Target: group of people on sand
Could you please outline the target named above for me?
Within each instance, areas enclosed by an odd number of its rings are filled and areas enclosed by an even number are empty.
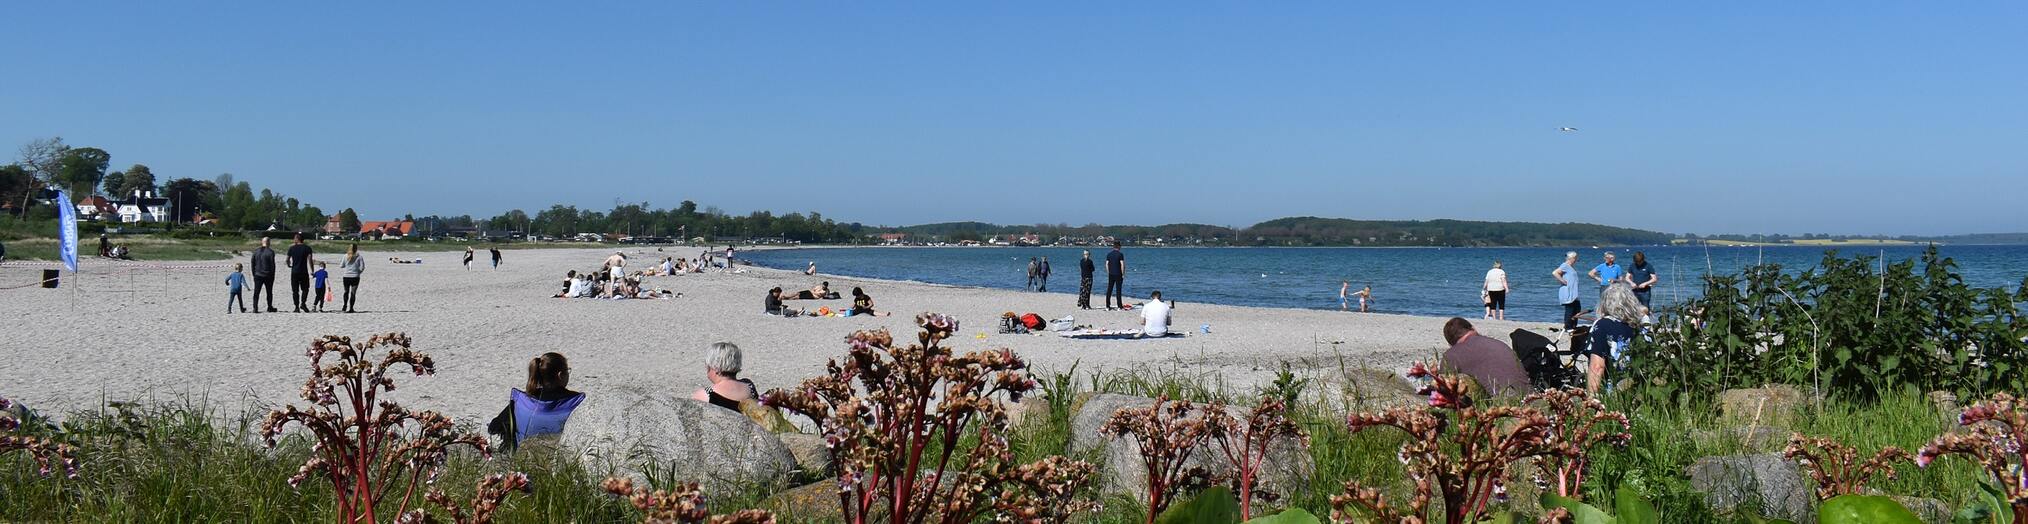
[[[1625,365],[1626,349],[1652,319],[1652,292],[1660,277],[1641,251],[1634,252],[1632,265],[1620,265],[1614,252],[1605,252],[1603,262],[1580,274],[1578,270],[1580,257],[1576,251],[1568,251],[1564,262],[1550,273],[1558,283],[1558,298],[1563,307],[1562,327],[1584,367],[1587,390],[1595,394],[1610,384],[1609,377]],[[1525,392],[1531,383],[1515,352],[1506,343],[1478,335],[1469,322],[1461,318],[1451,318],[1444,328],[1446,340],[1452,347],[1442,355],[1446,367],[1471,375],[1479,385],[1497,393],[1502,391]],[[1485,278],[1482,296],[1486,302],[1485,318],[1504,320],[1505,296],[1511,287],[1501,262],[1495,261]],[[1586,284],[1597,286],[1599,305],[1590,315],[1593,321],[1586,330],[1578,330],[1585,315],[1582,298]]]
[[[509,388],[506,406],[487,424],[487,432],[499,439],[500,448],[510,450],[534,437],[562,434],[573,412],[588,398],[586,393],[570,389],[571,370],[568,359],[561,353],[547,352],[529,361],[525,383],[519,388]],[[708,347],[703,364],[706,380],[704,385],[690,393],[689,398],[753,417],[772,409],[761,405],[759,387],[751,380],[739,377],[743,367],[743,354],[738,346],[729,342],[717,342]]]
[[[819,309],[818,313],[814,314],[806,308],[790,308],[786,303],[793,300],[837,300],[843,297],[830,289],[829,281],[823,281],[812,288],[793,292],[786,292],[779,286],[769,289],[764,299],[764,314],[787,317],[810,316],[826,316],[834,310],[826,306]],[[872,298],[859,287],[854,287],[851,291],[851,305],[847,308],[842,308],[835,310],[838,316],[859,316],[866,315],[883,317],[889,316],[889,312],[875,310]]]
[[[286,266],[290,271],[291,294],[294,312],[323,312],[326,302],[335,301],[327,285],[329,275],[326,262],[316,260],[313,248],[306,244],[302,233],[297,233],[286,254]],[[247,277],[244,273],[247,264],[252,266],[252,313],[262,313],[261,299],[264,295],[267,299],[266,312],[280,312],[275,303],[273,288],[276,272],[276,252],[271,248],[271,239],[263,237],[258,248],[251,252],[249,263],[235,263],[233,270],[225,279],[228,290],[228,315],[236,308],[242,313],[250,312],[242,293],[247,284]],[[340,312],[355,313],[357,291],[365,266],[356,243],[350,245],[340,264],[341,280],[344,287]]]
[[[640,299],[663,299],[674,298],[676,294],[666,289],[656,290],[645,286],[646,276],[665,275],[673,262],[665,257],[663,262],[647,269],[628,272],[626,268],[628,259],[623,252],[615,252],[604,260],[600,269],[594,271],[580,272],[576,270],[569,270],[559,292],[552,298]]]

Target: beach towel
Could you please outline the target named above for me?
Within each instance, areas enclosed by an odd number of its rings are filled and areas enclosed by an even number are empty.
[[[1167,333],[1160,336],[1144,336],[1140,330],[1103,330],[1089,329],[1075,331],[1061,332],[1060,336],[1067,338],[1082,340],[1145,340],[1165,338],[1181,338],[1188,336],[1184,333]]]

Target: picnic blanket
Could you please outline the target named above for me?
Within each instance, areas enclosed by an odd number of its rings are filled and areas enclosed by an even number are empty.
[[[1061,337],[1084,340],[1137,340],[1163,338],[1180,338],[1187,337],[1188,333],[1179,333],[1173,332],[1154,337],[1144,336],[1140,330],[1115,330],[1087,329],[1061,332]]]

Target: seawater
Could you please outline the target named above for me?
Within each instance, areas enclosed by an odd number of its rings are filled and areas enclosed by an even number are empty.
[[[1371,285],[1375,297],[1374,312],[1477,318],[1484,312],[1478,290],[1494,260],[1502,261],[1513,289],[1507,298],[1509,319],[1549,322],[1561,314],[1552,273],[1568,248],[1124,248],[1127,271],[1124,285],[1127,296],[1141,300],[1152,290],[1161,290],[1166,298],[1188,302],[1305,309],[1337,309],[1340,282],[1350,280],[1354,290]],[[799,270],[814,261],[820,273],[984,288],[1023,289],[1028,258],[1048,256],[1053,268],[1048,292],[1062,294],[1066,309],[1074,305],[1081,248],[1037,247],[867,247],[863,248],[818,248],[744,252],[739,256],[765,267]],[[1658,306],[1695,296],[1707,271],[1726,275],[1759,262],[1779,263],[1787,270],[1800,271],[1817,266],[1828,248],[1813,246],[1730,247],[1656,246],[1631,248],[1580,249],[1579,278],[1584,279],[1586,307],[1596,304],[1597,289],[1582,273],[1601,262],[1604,251],[1617,253],[1620,264],[1631,264],[1633,251],[1643,251],[1661,276],[1654,295]],[[1954,260],[1967,285],[2016,289],[2028,275],[2028,246],[1942,246],[1939,253]],[[1839,255],[1883,256],[1888,262],[1921,257],[1922,246],[1843,246]],[[1097,271],[1093,294],[1103,293],[1105,249],[1091,248]]]

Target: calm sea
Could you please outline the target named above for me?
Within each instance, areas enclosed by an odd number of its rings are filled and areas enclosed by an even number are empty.
[[[1517,320],[1552,321],[1561,313],[1552,272],[1567,249],[1532,248],[1127,248],[1126,294],[1143,299],[1153,289],[1180,301],[1290,308],[1337,309],[1339,282],[1349,279],[1355,288],[1372,285],[1376,311],[1425,315],[1478,317],[1483,311],[1478,293],[1485,274],[1495,260],[1503,262],[1513,288],[1508,297],[1509,317]],[[740,255],[766,267],[800,270],[814,260],[820,272],[860,277],[1006,289],[1023,289],[1028,257],[1049,256],[1053,271],[1048,291],[1065,294],[1065,306],[1075,303],[1080,248],[969,247],[965,248],[832,248],[749,252]],[[1763,260],[1799,270],[1817,265],[1826,249],[1818,247],[1662,247],[1614,249],[1623,265],[1631,263],[1632,251],[1644,251],[1661,276],[1654,296],[1658,302],[1672,302],[1698,292],[1698,278],[1708,270],[1726,274]],[[2028,246],[1943,246],[1940,253],[1955,260],[1969,286],[2017,288],[2028,274]],[[1922,247],[1844,247],[1841,255],[1883,255],[1890,261],[1920,257]],[[1580,273],[1601,262],[1604,249],[1580,249]],[[1104,249],[1091,250],[1099,269],[1094,294],[1104,291]],[[1584,300],[1588,306],[1595,301],[1595,290]]]

